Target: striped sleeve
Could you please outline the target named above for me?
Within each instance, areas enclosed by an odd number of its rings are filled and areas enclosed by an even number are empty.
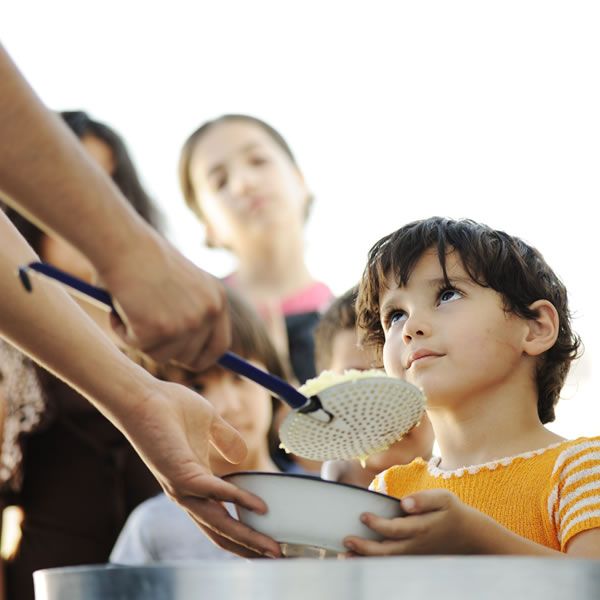
[[[564,552],[569,541],[576,535],[584,531],[600,527],[600,438],[582,438],[560,453],[556,460],[552,475],[552,488],[548,500],[548,512],[557,534],[561,549]]]

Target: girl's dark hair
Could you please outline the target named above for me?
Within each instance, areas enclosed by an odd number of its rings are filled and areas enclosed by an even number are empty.
[[[436,250],[447,285],[446,256],[453,251],[457,252],[468,275],[476,284],[493,289],[501,295],[507,311],[525,319],[533,319],[538,315],[528,307],[536,301],[544,298],[553,304],[559,315],[559,334],[554,346],[545,352],[538,363],[536,375],[538,394],[538,415],[543,424],[555,419],[554,409],[572,361],[578,357],[581,340],[572,330],[566,288],[545,261],[541,253],[518,238],[470,220],[454,220],[438,217],[412,222],[378,241],[369,251],[368,260],[360,285],[356,307],[358,324],[363,342],[375,346],[380,352],[385,341],[379,310],[380,294],[388,278],[393,277],[398,286],[406,285],[417,262],[428,249]]]
[[[115,131],[103,123],[93,120],[84,111],[65,111],[58,113],[65,123],[80,140],[88,135],[99,139],[108,145],[111,150],[114,160],[114,169],[111,175],[114,182],[139,215],[156,229],[160,231],[162,227],[162,219],[158,210],[143,188],[123,140]],[[4,211],[30,245],[39,253],[41,242],[45,233],[10,207]]]
[[[190,170],[194,149],[202,137],[210,130],[219,124],[240,121],[256,125],[267,133],[272,140],[283,150],[294,166],[299,168],[295,157],[288,143],[278,131],[262,120],[252,116],[241,114],[227,114],[206,122],[194,131],[186,140],[181,150],[179,164],[179,178],[182,191],[187,206],[204,222],[204,216],[196,200],[196,195],[191,176]],[[313,198],[309,195],[305,216],[308,217]]]

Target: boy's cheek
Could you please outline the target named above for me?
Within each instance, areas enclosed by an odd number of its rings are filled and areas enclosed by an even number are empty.
[[[395,347],[393,340],[386,340],[383,350],[383,362],[385,371],[388,375],[403,378],[405,377],[405,370],[403,366],[400,352]]]

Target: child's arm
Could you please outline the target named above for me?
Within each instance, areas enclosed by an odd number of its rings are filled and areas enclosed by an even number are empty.
[[[362,522],[385,537],[385,541],[377,542],[349,536],[344,541],[347,548],[357,554],[372,556],[402,554],[503,554],[565,557],[565,553],[553,550],[522,537],[507,529],[488,516],[464,504],[453,494],[445,490],[427,490],[410,495],[402,500],[402,507],[409,516],[392,519],[385,519],[366,512]],[[567,548],[566,555],[581,558],[600,558],[600,529],[592,529],[580,533],[572,539]]]

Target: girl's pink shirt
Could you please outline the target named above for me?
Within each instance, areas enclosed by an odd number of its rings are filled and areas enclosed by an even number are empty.
[[[281,300],[281,312],[285,316],[313,312],[319,312],[326,308],[329,303],[334,297],[328,286],[321,282],[314,282],[305,288],[294,294]],[[235,289],[236,287],[236,278],[235,273],[223,278],[225,284]],[[261,307],[257,307],[259,311]]]

